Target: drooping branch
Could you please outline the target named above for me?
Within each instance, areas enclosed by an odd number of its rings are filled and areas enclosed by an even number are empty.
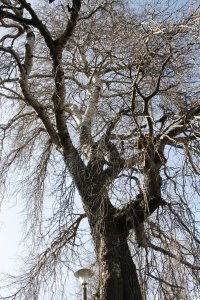
[[[182,257],[181,258],[181,253],[180,256],[178,254],[174,254],[172,251],[164,249],[164,248],[158,246],[151,243],[150,242],[149,247],[152,248],[154,250],[159,252],[167,256],[177,260],[178,261],[182,264],[188,267],[193,270],[200,270],[200,265],[195,265],[187,261]]]
[[[155,276],[150,273],[147,274],[147,275],[160,283],[162,283],[174,289],[184,289],[182,286],[176,285],[165,280],[160,276],[159,277]]]
[[[24,295],[28,294],[29,296],[38,297],[40,290],[40,286],[42,282],[45,282],[52,272],[54,272],[61,257],[63,249],[69,244],[73,245],[76,238],[77,232],[79,228],[81,221],[85,218],[85,214],[80,214],[71,224],[67,224],[67,226],[61,229],[58,236],[54,238],[49,247],[45,251],[38,255],[33,259],[32,266],[29,270],[24,273],[21,277],[17,278],[17,282],[19,285],[17,292],[6,297],[3,299],[15,299],[18,297],[23,298]],[[7,288],[8,291],[9,289],[8,285],[3,288]]]

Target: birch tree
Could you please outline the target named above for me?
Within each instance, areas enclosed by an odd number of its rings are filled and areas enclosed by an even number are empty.
[[[84,260],[84,247],[86,240],[90,239],[99,272],[94,299],[107,300],[174,299],[192,299],[200,296],[199,285],[200,262],[199,257],[200,234],[199,229],[199,140],[200,103],[199,91],[199,6],[189,7],[167,1],[148,2],[142,7],[132,1],[109,0],[81,1],[40,1],[39,8],[37,2],[22,0],[1,0],[0,4],[1,40],[0,48],[1,58],[0,74],[1,126],[1,178],[2,194],[7,186],[21,192],[25,201],[26,219],[26,235],[32,239],[34,245],[25,269],[6,286],[7,295],[2,294],[1,299],[45,299],[41,296],[49,289],[53,292],[49,299],[64,299],[65,286],[62,280],[67,269],[73,268],[73,263],[79,259]],[[12,176],[16,176],[15,186],[10,183]],[[85,231],[88,225],[90,238]]]

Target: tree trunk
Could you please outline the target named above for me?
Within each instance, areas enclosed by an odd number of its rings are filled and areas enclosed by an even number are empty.
[[[113,221],[111,216],[109,221],[108,219],[104,224],[104,227],[100,231],[98,224],[93,232],[94,242],[99,265],[99,288],[98,299],[103,300],[142,300],[142,296],[137,274],[135,265],[132,259],[127,241],[128,231],[124,232],[120,227],[119,229]]]
[[[96,174],[92,176],[92,172],[88,173],[93,180],[93,183],[84,183],[81,194],[83,201],[85,211],[87,215],[90,227],[99,268],[99,285],[97,289],[98,300],[142,300],[142,294],[135,265],[132,259],[127,240],[128,238],[130,228],[127,227],[126,221],[119,223],[121,222],[116,221],[115,215],[118,210],[112,204],[109,198],[107,188],[101,184],[101,177]]]

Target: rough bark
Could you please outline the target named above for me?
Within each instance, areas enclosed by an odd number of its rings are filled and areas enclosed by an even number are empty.
[[[141,300],[142,298],[141,291],[138,279],[137,274],[136,268],[131,256],[129,248],[127,242],[127,231],[123,231],[114,224],[111,217],[107,222],[103,231],[99,232],[98,224],[93,231],[94,238],[94,242],[97,258],[99,262],[99,277],[99,290],[98,299],[105,300],[109,300],[113,299],[120,300]]]
[[[119,214],[123,215],[123,210],[119,211],[109,207],[110,204],[108,199],[103,199],[97,203],[109,203],[106,207],[101,208],[103,213],[104,219],[96,220],[92,226],[93,238],[100,269],[100,283],[99,290],[100,292],[99,299],[103,299],[108,300],[113,299],[122,300],[138,300],[143,299],[135,265],[131,256],[127,241],[127,239],[130,228],[134,228],[137,233],[137,227],[142,225],[143,221],[158,207],[162,205],[161,192],[160,190],[161,186],[160,168],[162,164],[163,156],[158,154],[153,144],[145,152],[143,171],[144,175],[144,192],[139,202],[133,201],[130,206],[131,208],[127,209],[124,214],[125,218],[121,219],[115,217]],[[139,240],[141,245],[143,245],[145,241]]]
[[[96,256],[99,264],[99,285],[96,299],[101,300],[142,300],[141,290],[137,274],[136,268],[131,255],[128,244],[128,239],[129,229],[124,225],[117,223],[114,216],[117,210],[112,205],[104,188],[100,193],[96,193],[96,198],[91,191],[89,195],[93,194],[93,197],[88,197],[84,200],[86,213],[90,224]],[[97,187],[95,187],[95,191],[97,192]]]
[[[120,209],[116,209],[112,204],[108,196],[108,190],[109,182],[105,184],[105,174],[99,160],[96,160],[92,163],[88,165],[86,173],[88,178],[82,181],[82,185],[78,187],[83,200],[84,208],[88,218],[91,229],[95,251],[99,266],[99,276],[98,299],[103,300],[109,300],[113,299],[120,300],[142,300],[141,288],[138,280],[137,271],[128,246],[128,237],[130,229],[135,229],[136,237],[138,241],[138,245],[146,247],[148,242],[144,230],[143,223],[147,217],[153,213],[162,204],[161,191],[161,184],[160,169],[164,159],[161,150],[159,154],[156,145],[150,141],[144,150],[143,158],[144,160],[143,170],[144,180],[144,190],[139,201],[133,200],[127,207]],[[112,172],[117,172],[113,166]],[[139,231],[139,236],[136,235]]]

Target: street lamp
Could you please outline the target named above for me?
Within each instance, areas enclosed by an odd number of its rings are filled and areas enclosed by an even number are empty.
[[[76,278],[78,278],[82,286],[82,300],[87,300],[87,287],[88,279],[94,275],[92,271],[89,269],[81,269],[77,271],[74,274]]]

